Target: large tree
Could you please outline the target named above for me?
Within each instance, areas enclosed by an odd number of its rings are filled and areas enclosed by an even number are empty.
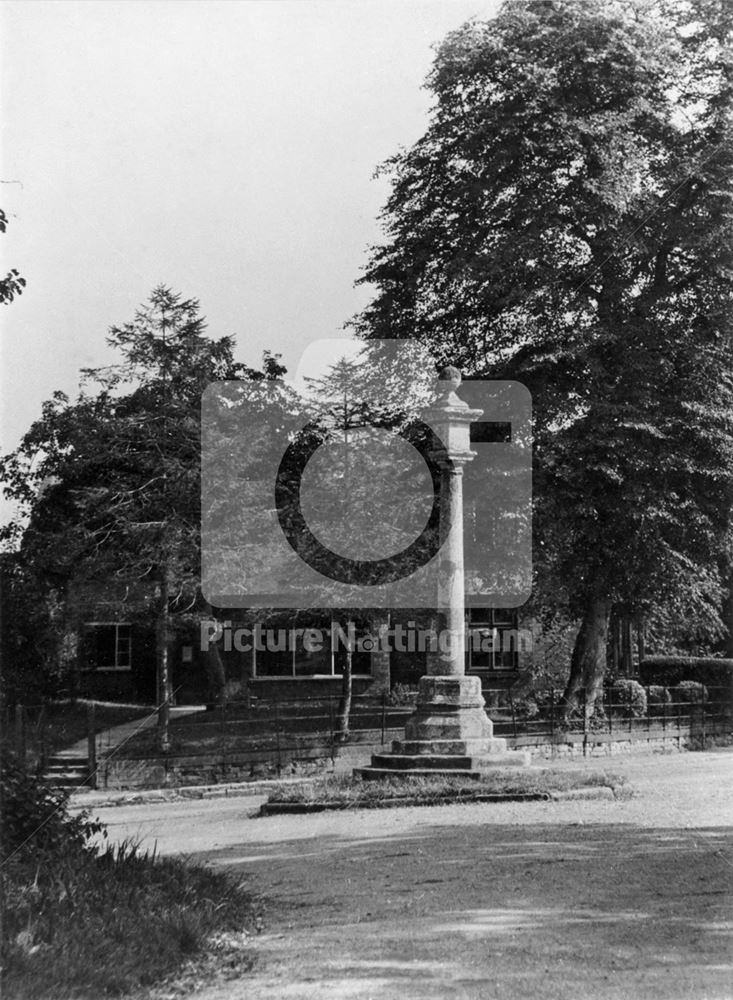
[[[425,136],[385,164],[394,188],[384,211],[385,243],[373,249],[362,281],[375,285],[374,300],[353,322],[364,338],[419,338],[431,347],[439,363],[455,363],[472,375],[518,378],[530,387],[534,397],[536,440],[536,564],[540,594],[559,595],[580,624],[565,695],[569,710],[583,688],[591,705],[603,679],[608,618],[614,605],[638,613],[667,600],[684,608],[713,607],[719,596],[714,568],[730,507],[732,378],[730,316],[732,162],[730,33],[733,9],[720,0],[667,4],[650,0],[538,0],[508,0],[492,22],[466,24],[442,42],[427,85],[436,100]]]
[[[111,365],[85,371],[85,385],[76,401],[56,392],[15,452],[1,460],[7,493],[20,505],[20,518],[3,533],[20,538],[20,557],[42,589],[64,596],[78,581],[97,586],[101,595],[120,592],[127,608],[156,627],[161,701],[170,696],[169,650],[174,629],[210,612],[200,594],[200,400],[203,389],[212,381],[241,378],[258,380],[279,375],[283,369],[268,355],[262,372],[234,362],[232,337],[208,338],[197,299],[185,299],[163,286],[156,288],[131,322],[110,328],[108,342],[120,359]],[[213,687],[223,690],[223,668],[215,648],[207,667]]]

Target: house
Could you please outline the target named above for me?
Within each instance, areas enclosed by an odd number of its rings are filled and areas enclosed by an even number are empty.
[[[428,659],[439,643],[430,615],[424,611],[364,612],[357,620],[345,621],[328,612],[283,612],[258,619],[254,611],[223,609],[192,626],[174,631],[169,648],[177,703],[208,701],[211,697],[211,681],[206,659],[214,648],[220,656],[230,694],[236,696],[246,691],[259,697],[315,697],[339,692],[350,644],[354,693],[379,695],[397,684],[412,685],[428,670]],[[75,683],[80,694],[111,700],[139,700],[150,703],[156,698],[156,658],[155,625],[149,614],[150,602],[141,591],[124,595],[120,586],[101,592],[86,586],[76,589],[72,603],[79,636]],[[509,687],[532,660],[533,630],[524,626],[516,609],[491,609],[472,602],[466,612],[466,670],[482,677],[487,687]]]

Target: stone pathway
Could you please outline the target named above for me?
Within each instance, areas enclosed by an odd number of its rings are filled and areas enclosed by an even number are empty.
[[[157,709],[143,717],[108,729],[101,732],[96,736],[97,757],[108,756],[112,754],[137,733],[155,726],[157,722]],[[87,739],[85,738],[59,752],[58,757],[86,757],[88,750]],[[171,719],[205,710],[205,706],[200,705],[173,706],[170,710]]]

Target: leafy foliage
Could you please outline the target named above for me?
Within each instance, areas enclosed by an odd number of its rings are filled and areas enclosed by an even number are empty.
[[[376,286],[375,299],[352,323],[363,338],[418,338],[431,348],[439,364],[455,363],[472,375],[519,378],[533,393],[536,433],[536,565],[539,591],[546,601],[564,604],[571,617],[583,617],[571,662],[568,705],[583,685],[591,702],[599,689],[605,663],[605,636],[612,607],[642,615],[661,605],[692,608],[720,635],[720,585],[715,562],[730,524],[733,388],[730,255],[733,146],[731,139],[730,8],[713,0],[678,4],[508,0],[492,22],[468,22],[440,45],[427,86],[436,99],[429,127],[414,146],[395,155],[383,168],[394,184],[383,215],[386,241],[374,249],[362,280]]]
[[[638,682],[632,679],[618,678],[609,689],[608,694],[609,700],[612,710],[620,707],[622,711],[636,718],[644,717],[647,713],[647,693],[644,687]]]
[[[16,501],[21,512],[17,522],[2,530],[6,544],[21,543],[15,572],[25,574],[26,603],[38,603],[39,596],[56,606],[65,603],[69,613],[102,592],[111,606],[159,629],[159,658],[177,627],[185,627],[203,611],[200,592],[200,400],[203,389],[213,380],[245,378],[255,381],[278,376],[283,370],[275,358],[266,354],[263,372],[233,361],[233,338],[209,339],[198,303],[160,285],[129,323],[111,328],[107,342],[122,358],[117,364],[84,371],[84,387],[75,402],[59,391],[43,406],[41,418],[32,425],[17,450],[0,461],[7,496]],[[51,634],[64,636],[58,620],[47,619]],[[64,661],[57,647],[51,658]],[[24,663],[19,653],[15,669],[20,670]],[[35,666],[46,667],[34,656]]]
[[[21,294],[26,285],[26,279],[21,276],[16,268],[14,268],[7,272],[4,278],[0,279],[0,303],[4,304],[8,304],[13,301],[16,296]],[[0,233],[5,233],[7,228],[7,216],[5,212],[0,209]]]
[[[701,682],[690,680],[682,680],[670,690],[674,702],[681,702],[693,704],[702,703],[709,699],[707,688]]]
[[[672,702],[672,696],[668,688],[661,685],[651,685],[646,689],[647,695],[648,713],[650,717],[659,716],[666,717]]]
[[[6,755],[2,775],[2,941],[3,995],[9,998],[90,998],[123,993],[151,984],[178,969],[182,962],[200,951],[214,932],[243,932],[254,927],[255,913],[248,896],[224,875],[174,859],[161,859],[139,851],[132,843],[96,848],[105,833],[101,823],[89,820],[85,814],[70,817],[60,797],[26,775]]]
[[[0,767],[0,800],[3,804],[0,819],[0,857],[4,863],[15,856],[32,860],[67,849],[83,848],[103,830],[100,822],[90,820],[85,812],[71,816],[66,809],[66,796],[46,786],[24,770],[9,750],[4,747]]]

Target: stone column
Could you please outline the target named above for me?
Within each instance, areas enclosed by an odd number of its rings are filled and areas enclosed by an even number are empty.
[[[461,464],[441,455],[439,459],[441,467],[441,546],[438,558],[438,587],[435,622],[440,644],[428,659],[428,674],[436,676],[463,676],[465,672],[465,617],[463,527],[462,519],[463,507],[463,469]]]
[[[475,456],[470,447],[470,424],[481,416],[482,411],[471,408],[455,394],[462,378],[457,369],[448,366],[439,376],[439,399],[424,417],[435,431],[440,443],[433,455],[441,470],[440,547],[438,558],[438,580],[434,624],[438,633],[438,648],[429,656],[428,673],[419,680],[416,710],[406,723],[404,740],[393,742],[391,753],[374,754],[371,766],[356,770],[365,779],[388,776],[432,773],[479,776],[484,768],[499,766],[522,766],[529,763],[529,754],[506,750],[506,740],[493,737],[493,726],[485,712],[480,677],[465,675],[465,620],[463,526],[463,466]]]
[[[480,677],[465,675],[465,617],[463,519],[463,466],[475,456],[470,447],[470,424],[482,415],[482,411],[470,408],[456,393],[462,377],[456,368],[448,367],[439,374],[439,399],[425,414],[426,421],[435,430],[439,445],[433,456],[441,468],[440,552],[438,558],[438,591],[436,597],[436,622],[439,647],[430,655],[427,675],[420,679],[416,712],[406,724],[404,752],[415,754],[480,754],[504,750],[504,741],[493,740],[493,727],[485,712]]]
[[[428,660],[428,676],[464,677],[465,671],[465,609],[463,503],[463,466],[476,455],[470,448],[470,424],[482,415],[482,411],[470,408],[456,393],[462,377],[456,368],[448,367],[439,374],[438,400],[425,412],[425,420],[436,432],[439,447],[431,454],[441,469],[440,498],[440,550],[438,556],[438,580],[436,600],[436,624],[440,642],[438,648]]]

